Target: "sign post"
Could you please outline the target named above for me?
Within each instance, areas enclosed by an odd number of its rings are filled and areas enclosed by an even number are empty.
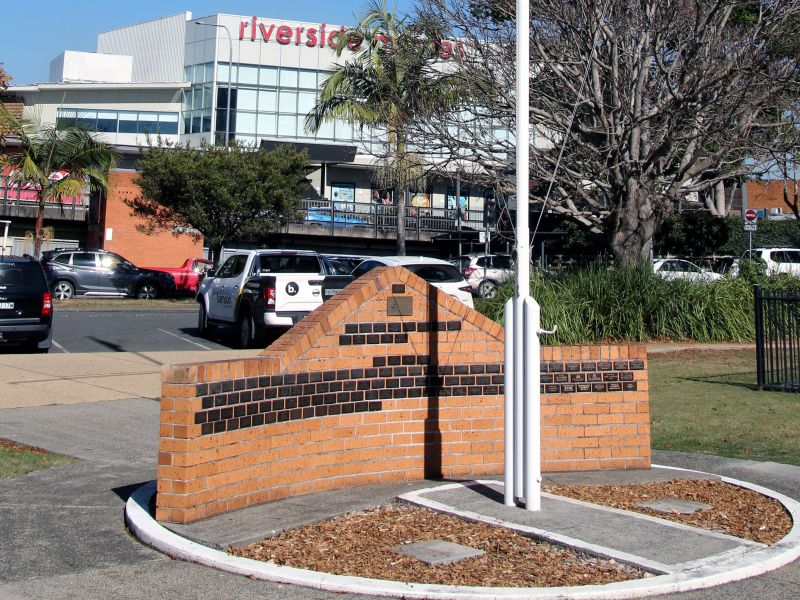
[[[752,260],[752,244],[753,232],[757,230],[757,222],[758,214],[756,210],[752,209],[747,209],[744,213],[744,230],[748,232],[749,242],[749,256]]]

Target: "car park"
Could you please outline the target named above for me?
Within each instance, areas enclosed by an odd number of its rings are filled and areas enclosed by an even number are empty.
[[[42,259],[51,287],[53,297],[59,300],[70,299],[79,295],[113,297],[134,297],[142,299],[151,299],[173,295],[175,291],[175,281],[169,273],[137,267],[120,255],[100,249],[66,249],[68,250],[46,252]]]
[[[38,261],[29,256],[20,257],[6,256],[0,259],[0,347],[17,346],[27,351],[47,353],[52,344],[52,299],[43,267]]]
[[[511,256],[506,254],[467,254],[458,257],[454,262],[470,285],[474,294],[484,298],[490,298],[494,296],[498,286],[508,279],[514,277],[514,269]]]
[[[659,277],[670,281],[681,280],[697,282],[711,282],[719,280],[723,278],[721,274],[704,269],[693,263],[687,260],[681,259],[654,259],[653,264],[654,271]]]
[[[457,298],[470,307],[474,306],[472,296],[472,289],[462,275],[458,268],[446,261],[428,257],[397,256],[393,257],[373,257],[362,262],[352,272],[353,277],[357,278],[378,267],[387,266],[397,266],[406,268],[432,285]]]

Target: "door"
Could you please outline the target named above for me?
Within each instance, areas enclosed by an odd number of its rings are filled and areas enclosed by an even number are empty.
[[[210,286],[208,314],[210,318],[230,322],[234,320],[235,309],[243,282],[243,273],[249,256],[242,254],[235,254],[227,259],[217,273]]]
[[[131,293],[134,275],[132,266],[119,256],[112,254],[100,254],[99,259],[99,278],[104,292],[111,294],[117,293],[124,294]]]
[[[72,254],[71,270],[71,274],[76,282],[76,286],[88,293],[97,293],[106,291],[102,279],[98,265],[96,252],[76,252]]]

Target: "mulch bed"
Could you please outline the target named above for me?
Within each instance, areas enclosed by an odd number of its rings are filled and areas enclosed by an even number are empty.
[[[780,502],[754,491],[720,481],[708,480],[675,480],[666,482],[612,486],[546,486],[543,490],[551,493],[610,507],[638,512],[669,520],[723,533],[761,543],[772,544],[783,538],[792,529],[792,519]],[[709,504],[713,508],[701,510],[689,515],[659,512],[652,509],[637,507],[638,503],[662,498],[673,498]]]
[[[608,583],[644,577],[646,573],[614,561],[585,556],[568,549],[535,541],[500,527],[465,522],[460,519],[421,508],[401,506],[386,506],[357,513],[352,513],[282,533],[278,536],[246,547],[229,549],[232,554],[278,564],[330,573],[405,582],[472,586],[519,587],[567,586]],[[429,540],[445,540],[485,551],[484,556],[445,565],[427,565],[410,556],[398,554],[391,550],[392,546]]]
[[[250,546],[230,549],[231,554],[283,565],[330,573],[404,582],[473,586],[510,587],[542,587],[602,584],[646,577],[650,574],[613,560],[596,558],[565,548],[533,540],[501,527],[465,522],[460,519],[421,508],[395,505],[353,513],[292,530]],[[676,480],[667,482],[612,486],[548,486],[544,491],[593,503],[647,514],[768,544],[775,543],[788,533],[792,526],[791,517],[779,502],[751,490],[713,480]],[[445,540],[486,551],[484,556],[445,565],[432,566],[390,550],[393,546],[430,540]],[[689,515],[671,514],[635,507],[639,502],[661,498],[674,498],[706,503],[713,507]]]

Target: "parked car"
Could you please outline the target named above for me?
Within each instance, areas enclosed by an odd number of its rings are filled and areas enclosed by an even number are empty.
[[[337,275],[350,275],[355,267],[371,256],[359,255],[326,254],[323,256],[325,256],[333,267]]]
[[[168,273],[174,278],[176,293],[189,293],[194,295],[197,291],[201,282],[207,271],[213,267],[213,262],[203,258],[187,258],[180,267],[171,268],[169,267],[142,267],[146,269]]]
[[[758,248],[753,250],[753,259],[758,260],[762,260],[766,265],[766,271],[767,275],[789,274],[800,278],[800,249],[792,248]]]
[[[41,259],[50,280],[53,297],[60,300],[70,299],[77,295],[123,297],[128,296],[144,299],[151,299],[173,295],[175,291],[175,281],[170,274],[159,271],[137,267],[120,255],[103,250],[93,249],[72,249],[48,253]]]
[[[469,254],[457,257],[455,263],[471,287],[474,294],[484,298],[494,297],[497,287],[505,280],[514,277],[514,269],[510,255],[502,254]]]
[[[43,267],[38,261],[31,257],[4,256],[0,258],[0,348],[7,345],[20,346],[27,351],[47,353],[52,344],[52,299]]]
[[[386,266],[397,266],[404,267],[434,286],[457,298],[470,307],[474,306],[472,296],[472,288],[467,282],[456,267],[447,261],[428,257],[397,256],[393,257],[373,257],[362,262],[352,272],[352,277],[357,278],[377,267]]]
[[[724,277],[718,273],[704,269],[689,261],[682,259],[654,259],[653,264],[654,270],[657,275],[667,280],[684,280],[700,282],[710,282],[719,280]]]

